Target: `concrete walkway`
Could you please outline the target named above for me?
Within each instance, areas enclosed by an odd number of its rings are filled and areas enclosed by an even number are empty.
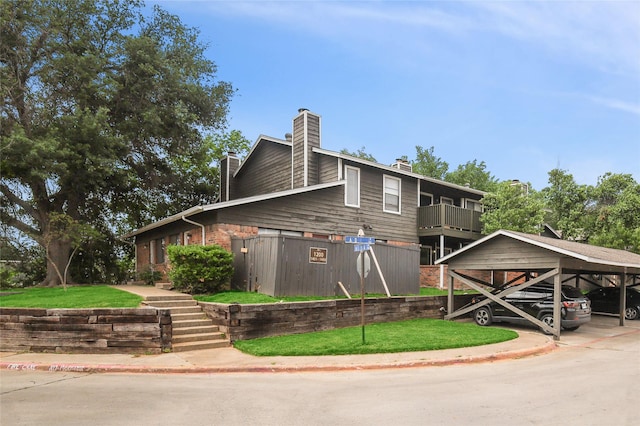
[[[518,329],[519,337],[513,340],[496,344],[465,348],[404,353],[360,355],[287,357],[258,357],[245,354],[233,348],[223,348],[154,355],[106,354],[68,354],[0,352],[0,370],[20,370],[131,373],[221,373],[244,372],[297,372],[355,370],[441,366],[465,363],[489,362],[543,354],[553,350],[558,347],[551,338],[535,330],[525,331]],[[175,292],[148,287],[136,286],[119,286],[118,288],[146,297],[156,295],[176,294]]]

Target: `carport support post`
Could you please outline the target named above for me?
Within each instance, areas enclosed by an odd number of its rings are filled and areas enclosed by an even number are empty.
[[[554,293],[553,298],[554,302],[553,309],[553,320],[554,336],[554,340],[560,340],[561,318],[561,308],[562,298],[561,293],[562,279],[562,275],[561,273],[562,269],[561,264],[558,269],[558,273],[554,277]]]
[[[448,278],[448,285],[447,314],[451,314],[454,310],[454,278],[450,273],[449,267],[448,269],[447,267],[448,273],[447,272]]]
[[[619,325],[624,327],[625,323],[626,299],[626,285],[627,273],[627,269],[625,266],[624,273],[620,277],[621,281],[620,288],[620,295],[619,304],[620,308],[619,317]]]

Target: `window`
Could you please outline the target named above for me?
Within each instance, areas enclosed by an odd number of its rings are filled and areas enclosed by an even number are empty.
[[[384,203],[383,210],[386,212],[397,213],[401,212],[400,206],[401,186],[401,179],[385,175],[383,178],[384,190],[383,199],[384,197]]]
[[[432,263],[432,259],[433,255],[431,246],[421,246],[420,249],[420,265],[431,265]]]
[[[174,234],[169,236],[169,244],[172,245],[181,245],[181,243],[180,234]]]
[[[483,206],[481,202],[480,201],[467,199],[466,201],[465,199],[465,208],[470,209],[478,212],[482,212],[483,210]]]
[[[453,199],[446,197],[441,196],[440,198],[440,202],[441,204],[454,205],[454,203]]]
[[[160,264],[165,262],[165,242],[163,238],[162,238],[155,240],[155,262],[156,264]]]
[[[433,205],[433,195],[428,193],[422,192],[420,192],[420,197],[419,206],[428,206]]]
[[[360,170],[357,168],[349,166],[345,166],[346,178],[345,203],[346,206],[356,207],[360,207]]]

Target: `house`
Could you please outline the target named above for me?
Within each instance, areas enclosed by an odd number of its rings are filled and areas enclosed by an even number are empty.
[[[232,241],[271,235],[312,238],[317,241],[344,242],[344,236],[355,235],[361,228],[368,236],[374,236],[377,244],[399,247],[411,247],[420,254],[414,263],[416,274],[420,274],[418,264],[428,268],[438,259],[465,245],[482,237],[479,218],[482,210],[481,200],[485,192],[412,173],[410,163],[400,160],[390,165],[383,165],[322,148],[321,116],[302,108],[293,119],[292,133],[287,133],[284,139],[261,135],[243,160],[231,152],[220,162],[221,186],[219,201],[213,204],[196,206],[132,232],[127,237],[135,237],[137,271],[142,271],[151,266],[162,271],[166,268],[166,246],[170,244],[218,244],[232,251]]]

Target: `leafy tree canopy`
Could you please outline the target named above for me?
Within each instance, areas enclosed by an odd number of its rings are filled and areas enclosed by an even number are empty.
[[[367,153],[366,150],[365,146],[360,147],[356,152],[352,152],[348,150],[345,148],[340,151],[341,154],[349,155],[355,157],[369,161],[373,162],[377,162],[377,161],[373,155]]]
[[[412,166],[414,172],[426,176],[442,180],[444,180],[449,168],[449,164],[434,154],[434,147],[432,146],[426,150],[420,146],[416,146],[416,159],[411,162]]]
[[[544,222],[544,203],[541,193],[534,190],[528,185],[519,182],[505,181],[498,184],[495,192],[486,194],[482,201],[484,205],[485,211],[481,218],[484,234],[489,234],[501,229],[516,231],[535,234],[539,233]]]
[[[586,235],[589,243],[602,246],[627,250],[640,254],[640,184],[635,181],[630,174],[617,174],[607,173],[599,179],[598,183],[592,191],[592,201],[587,210]]]
[[[497,187],[499,181],[486,170],[486,163],[482,160],[479,164],[477,160],[473,160],[457,167],[454,171],[446,173],[444,177],[445,181],[465,186],[466,184],[472,188],[487,192],[494,191]]]
[[[212,140],[203,135],[225,130],[228,105],[234,90],[230,84],[216,79],[216,65],[204,56],[206,46],[199,42],[197,30],[184,26],[178,18],[156,6],[151,16],[141,16],[142,1],[90,0],[6,0],[0,3],[0,92],[3,100],[0,110],[0,137],[1,144],[0,217],[3,222],[32,238],[50,251],[45,284],[60,284],[56,269],[63,270],[73,247],[68,238],[57,238],[51,234],[51,218],[61,214],[79,224],[91,224],[93,228],[109,232],[116,221],[134,227],[164,216],[176,207],[211,198],[216,189],[203,187],[212,179],[210,169]],[[142,215],[135,210],[140,206],[146,206]]]
[[[578,239],[584,236],[586,223],[585,222],[585,217],[587,206],[589,202],[589,196],[590,188],[586,185],[578,185],[571,174],[563,170],[557,169],[549,171],[549,186],[541,190],[548,210],[547,223],[555,229],[561,231],[564,239]]]

